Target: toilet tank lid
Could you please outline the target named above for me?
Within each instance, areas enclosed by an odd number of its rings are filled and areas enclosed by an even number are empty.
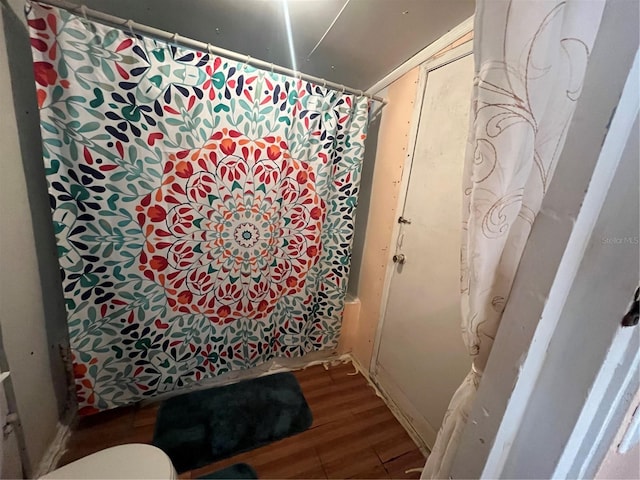
[[[71,480],[82,479],[86,480],[93,479],[176,479],[176,474],[173,466],[167,455],[161,450],[156,447],[145,444],[125,444],[106,449],[95,453],[57,469],[42,477],[42,479],[66,479]]]

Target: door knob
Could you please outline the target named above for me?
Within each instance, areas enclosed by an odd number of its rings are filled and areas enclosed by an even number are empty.
[[[405,263],[406,259],[405,255],[403,254],[395,254],[392,259],[394,263],[403,264]]]
[[[640,288],[635,291],[634,299],[630,308],[623,318],[621,324],[624,327],[629,327],[638,325],[640,318],[640,298],[639,300],[640,292]]]

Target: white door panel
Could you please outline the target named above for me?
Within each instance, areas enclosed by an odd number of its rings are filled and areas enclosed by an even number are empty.
[[[415,421],[417,431],[428,444],[432,443],[433,432],[438,430],[451,397],[468,371],[471,363],[461,338],[460,287],[460,255],[462,178],[473,75],[473,56],[469,55],[428,73],[418,132],[404,209],[402,216],[412,222],[401,226],[396,253],[403,253],[407,259],[403,265],[396,264],[391,283],[376,365],[380,375],[379,381],[395,402],[413,418],[417,415],[423,417]],[[426,423],[432,428],[420,427]]]

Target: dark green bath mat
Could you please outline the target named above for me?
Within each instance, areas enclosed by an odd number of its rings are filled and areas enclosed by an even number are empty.
[[[312,422],[312,415],[294,375],[290,373],[279,373],[220,387],[198,391],[171,398],[161,404],[156,421],[153,444],[167,453],[179,473],[206,465],[214,462],[301,432],[309,428]]]
[[[237,463],[223,469],[212,472],[212,473],[197,477],[197,479],[206,479],[227,480],[231,479],[238,480],[257,480],[258,477],[254,469],[249,465],[245,463]]]

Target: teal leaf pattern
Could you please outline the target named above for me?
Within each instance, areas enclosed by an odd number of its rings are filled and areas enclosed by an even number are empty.
[[[295,79],[86,20],[65,10],[32,2],[27,10],[41,123],[43,153],[61,271],[80,414],[89,414],[181,388],[227,372],[250,368],[276,357],[294,357],[337,346],[348,276],[355,214],[368,116],[368,100]]]

